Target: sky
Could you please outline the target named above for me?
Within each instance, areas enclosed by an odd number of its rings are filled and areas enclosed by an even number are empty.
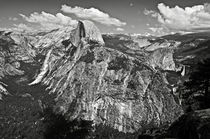
[[[68,26],[75,26],[78,20],[90,20],[94,22],[101,31],[103,33],[134,33],[146,35],[148,34],[155,35],[162,35],[180,32],[197,32],[210,30],[210,4],[210,0],[0,0],[0,29],[5,29],[28,30],[26,31],[34,30],[45,31]]]

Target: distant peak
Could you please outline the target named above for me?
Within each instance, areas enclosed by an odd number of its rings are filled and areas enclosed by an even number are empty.
[[[82,29],[84,25],[84,31],[80,31],[80,33],[84,33],[79,35],[86,35],[84,36],[90,40],[95,41],[101,44],[104,44],[104,40],[103,39],[100,31],[93,22],[86,20],[82,21],[79,21],[79,26],[81,26],[80,29]]]
[[[85,34],[86,36],[85,32],[85,28],[84,25],[82,21],[80,21],[78,22],[79,34],[80,38],[86,37]]]

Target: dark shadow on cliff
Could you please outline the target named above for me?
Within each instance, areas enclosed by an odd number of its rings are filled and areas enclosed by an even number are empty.
[[[174,122],[168,130],[167,135],[167,137],[172,137],[182,139],[205,139],[210,138],[210,85],[210,59],[206,59],[197,64],[197,66],[194,70],[190,75],[189,80],[184,83],[180,90],[181,95],[183,100],[183,107],[185,111],[185,114],[179,118],[176,122]]]
[[[179,118],[178,121],[174,122],[168,130],[167,137],[173,137],[181,139],[209,139],[210,137],[210,109],[204,109],[206,110],[201,110],[189,113],[186,114]]]
[[[96,139],[137,139],[138,135],[137,133],[128,133],[120,132],[116,129],[114,129],[108,126],[100,124],[101,125],[96,126],[96,130],[94,134],[95,138]]]
[[[87,121],[81,120],[82,121],[77,120],[71,121],[66,120],[64,116],[59,114],[55,114],[51,108],[48,108],[44,110],[44,115],[45,121],[44,119],[43,123],[46,127],[44,135],[45,139],[85,139],[89,137],[89,138],[91,137],[92,129],[92,123],[91,121]]]
[[[209,104],[210,96],[210,59],[206,59],[199,63],[198,63],[197,67],[194,72],[192,72],[189,78],[189,81],[185,82],[181,90],[181,94],[183,99],[183,105],[187,113],[188,112],[192,112],[190,111],[205,109],[210,108],[210,102]]]

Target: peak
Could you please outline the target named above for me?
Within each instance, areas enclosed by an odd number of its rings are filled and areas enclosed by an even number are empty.
[[[40,35],[40,37],[38,41],[36,40],[33,42],[32,42],[34,46],[48,47],[52,45],[54,45],[59,46],[62,41],[70,38],[72,42],[75,46],[77,46],[81,39],[84,38],[89,41],[94,41],[99,43],[103,45],[104,43],[104,41],[101,34],[99,29],[97,28],[93,22],[85,20],[86,21],[78,21],[78,25],[75,27],[71,27],[71,26],[58,29],[50,31],[51,32],[39,33],[44,35]],[[39,36],[38,33],[37,35]]]
[[[86,38],[87,38],[92,41],[96,41],[101,44],[104,44],[104,40],[103,39],[100,31],[93,22],[86,20],[82,21],[79,21],[78,25],[79,25],[81,29],[85,29],[80,33],[84,33],[80,35],[84,35],[85,37]]]

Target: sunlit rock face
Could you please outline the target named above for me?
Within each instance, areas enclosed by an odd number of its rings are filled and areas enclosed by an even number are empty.
[[[63,114],[69,120],[79,119],[92,121],[97,125],[102,124],[123,132],[136,132],[144,128],[153,128],[168,125],[180,116],[182,111],[178,98],[173,93],[173,85],[179,81],[178,77],[172,84],[168,77],[168,71],[180,76],[177,72],[181,69],[176,64],[173,59],[174,49],[176,49],[175,43],[170,43],[170,46],[166,40],[163,46],[150,45],[150,40],[148,40],[148,46],[139,46],[139,42],[130,36],[122,35],[102,35],[97,27],[91,21],[80,21],[77,27],[69,27],[31,35],[16,33],[2,33],[0,40],[0,63],[0,95],[0,99],[5,95],[9,94],[6,89],[7,85],[5,81],[11,79],[8,77],[12,76],[16,85],[20,85],[36,87],[36,85],[47,85],[46,89],[51,93],[56,94],[54,110],[55,113]]]
[[[145,127],[158,127],[165,124],[169,124],[175,120],[182,112],[180,105],[175,100],[174,96],[168,86],[169,85],[165,76],[160,70],[169,70],[176,71],[172,55],[172,48],[167,48],[159,49],[155,51],[149,52],[141,50],[137,51],[128,48],[122,39],[114,38],[108,38],[111,36],[104,36],[104,41],[99,31],[92,22],[89,21],[79,22],[78,27],[74,29],[69,33],[69,37],[61,41],[57,47],[49,46],[46,52],[46,56],[39,74],[36,77],[36,79],[28,85],[34,85],[40,83],[47,85],[51,93],[57,93],[56,105],[53,110],[57,113],[62,113],[68,120],[81,119],[94,121],[95,124],[104,124],[123,132],[134,132]],[[130,40],[124,40],[128,43],[133,42]]]
[[[13,125],[19,130],[25,121],[30,128],[34,128],[36,123],[42,123],[42,117],[33,118],[32,121],[24,119],[23,114],[30,120],[31,109],[38,113],[43,112],[47,106],[53,106],[53,112],[60,114],[68,120],[87,120],[93,121],[95,127],[109,127],[125,133],[149,133],[149,128],[152,133],[154,128],[158,128],[164,125],[168,126],[182,114],[181,103],[183,107],[184,98],[180,99],[180,95],[179,87],[184,81],[188,80],[189,74],[195,70],[199,63],[210,57],[209,37],[203,37],[192,38],[193,34],[185,36],[167,36],[160,38],[151,37],[133,36],[122,34],[106,34],[102,35],[97,27],[91,21],[80,21],[76,27],[67,27],[54,30],[47,32],[31,33],[9,32],[0,32],[0,98],[1,108],[0,115],[4,120],[0,126],[4,129],[13,131],[13,128],[4,128],[9,123],[20,123],[22,124],[9,124],[9,127]],[[171,132],[184,126],[178,122],[178,125],[172,126]],[[12,116],[13,112],[19,115]],[[187,116],[186,120],[191,118],[191,116]],[[204,114],[208,118],[209,114]],[[203,113],[201,110],[197,113]],[[19,120],[13,121],[14,118]]]
[[[28,82],[29,84],[29,79],[31,79],[34,75],[30,73],[34,73],[33,72],[27,72],[34,69],[30,68],[25,66],[30,65],[35,68],[34,72],[37,70],[38,71],[40,65],[36,62],[35,57],[37,54],[36,49],[33,48],[30,44],[29,38],[28,37],[21,34],[9,32],[2,32],[0,35],[0,100],[4,100],[4,96],[12,96],[13,94],[12,92],[8,91],[8,88],[12,90],[13,87],[13,91],[17,89],[18,87],[14,84],[12,83],[16,83],[21,86],[24,84],[27,85]],[[9,82],[11,83],[9,86]]]
[[[86,20],[84,21],[80,24],[84,24],[80,26],[84,26],[83,30],[84,32],[85,38],[88,38],[89,40],[98,42],[98,43],[103,45],[104,43],[103,39],[99,30],[93,23],[93,22]],[[82,30],[82,29],[83,28],[79,29]]]
[[[9,32],[10,33],[4,33],[0,35],[0,80],[2,81],[8,76],[21,76],[25,74],[25,72],[21,67],[23,63],[35,63],[34,57],[36,56],[36,51],[29,43],[28,39],[24,36],[22,35]],[[4,86],[8,86],[3,83],[0,82],[2,85],[1,89]]]

